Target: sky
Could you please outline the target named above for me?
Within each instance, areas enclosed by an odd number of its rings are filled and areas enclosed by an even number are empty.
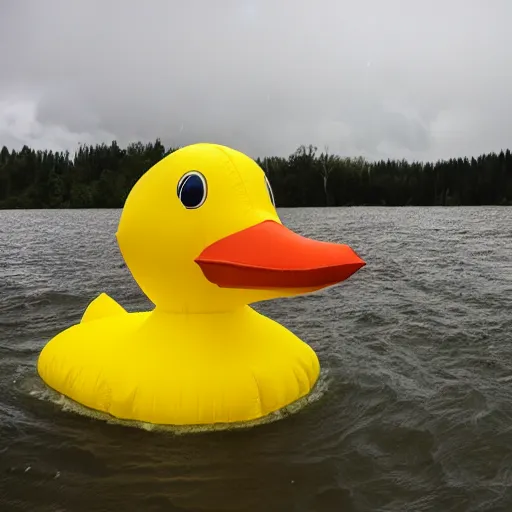
[[[511,0],[137,0],[0,0],[0,146],[74,151],[79,144],[117,141],[122,147],[134,141],[154,141],[158,136],[168,148],[204,141],[225,144],[253,156],[288,156],[302,144],[346,156],[363,156],[370,159],[391,158],[430,161],[454,157],[473,156],[512,147],[512,4]]]

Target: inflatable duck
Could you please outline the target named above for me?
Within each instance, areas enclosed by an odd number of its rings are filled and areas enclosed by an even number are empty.
[[[278,323],[256,312],[249,304],[264,300],[309,293],[345,280],[366,264],[349,246],[310,240],[294,233],[283,226],[276,212],[271,187],[262,169],[248,156],[224,146],[202,143],[182,148],[165,157],[145,173],[130,191],[122,211],[116,236],[122,256],[136,282],[154,305],[152,311],[129,313],[109,296],[102,294],[89,304],[80,322],[58,334],[45,345],[38,359],[38,373],[49,387],[83,405],[121,419],[171,425],[193,425],[241,422],[259,419],[292,403],[310,393],[319,377],[320,363],[312,348]]]

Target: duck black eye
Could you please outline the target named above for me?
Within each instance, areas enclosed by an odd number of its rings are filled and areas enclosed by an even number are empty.
[[[185,174],[180,180],[178,184],[177,194],[181,202],[188,209],[195,209],[200,207],[205,202],[207,194],[207,187],[206,180],[202,174],[196,171],[192,171]]]
[[[268,179],[266,175],[265,176],[265,180],[268,192],[272,203],[275,208],[275,202],[273,192]]]

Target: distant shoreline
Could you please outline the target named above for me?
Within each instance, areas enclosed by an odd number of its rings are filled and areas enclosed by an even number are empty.
[[[278,208],[363,207],[512,206],[512,156],[510,150],[482,155],[477,158],[454,158],[433,163],[409,162],[404,160],[368,161],[361,157],[350,158],[319,151],[315,146],[300,146],[289,158],[271,157],[255,159],[269,179]],[[154,143],[132,143],[122,150],[117,143],[80,146],[72,157],[69,152],[36,151],[25,146],[19,152],[3,147],[0,151],[0,210],[93,209],[120,209],[133,185],[150,167],[177,148],[166,148],[158,138]]]
[[[479,205],[395,205],[391,206],[383,205],[351,205],[329,206],[295,206],[277,207],[277,210],[316,209],[332,209],[355,208],[395,209],[427,209],[438,208],[442,209],[467,208],[507,208],[512,207],[512,204],[483,204]],[[103,211],[114,210],[121,212],[124,207],[119,207],[48,207],[44,208],[40,207],[24,208],[4,208],[0,207],[0,212],[29,211],[88,211],[99,210]]]

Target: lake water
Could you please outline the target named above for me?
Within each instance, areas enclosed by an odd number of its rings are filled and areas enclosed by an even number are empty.
[[[120,210],[64,211],[0,211],[0,511],[7,512],[256,511],[260,512],[439,511],[512,511],[512,207],[481,207],[477,208],[357,208],[280,210],[284,224],[309,237],[350,244],[368,264],[345,283],[309,296],[263,303],[254,307],[290,328],[317,350],[323,370],[319,387],[305,407],[276,421],[244,430],[188,433],[137,428],[84,415],[45,390],[35,370],[37,356],[48,339],[78,320],[89,301],[104,290],[129,310],[146,309],[149,305],[123,265],[114,237]]]

